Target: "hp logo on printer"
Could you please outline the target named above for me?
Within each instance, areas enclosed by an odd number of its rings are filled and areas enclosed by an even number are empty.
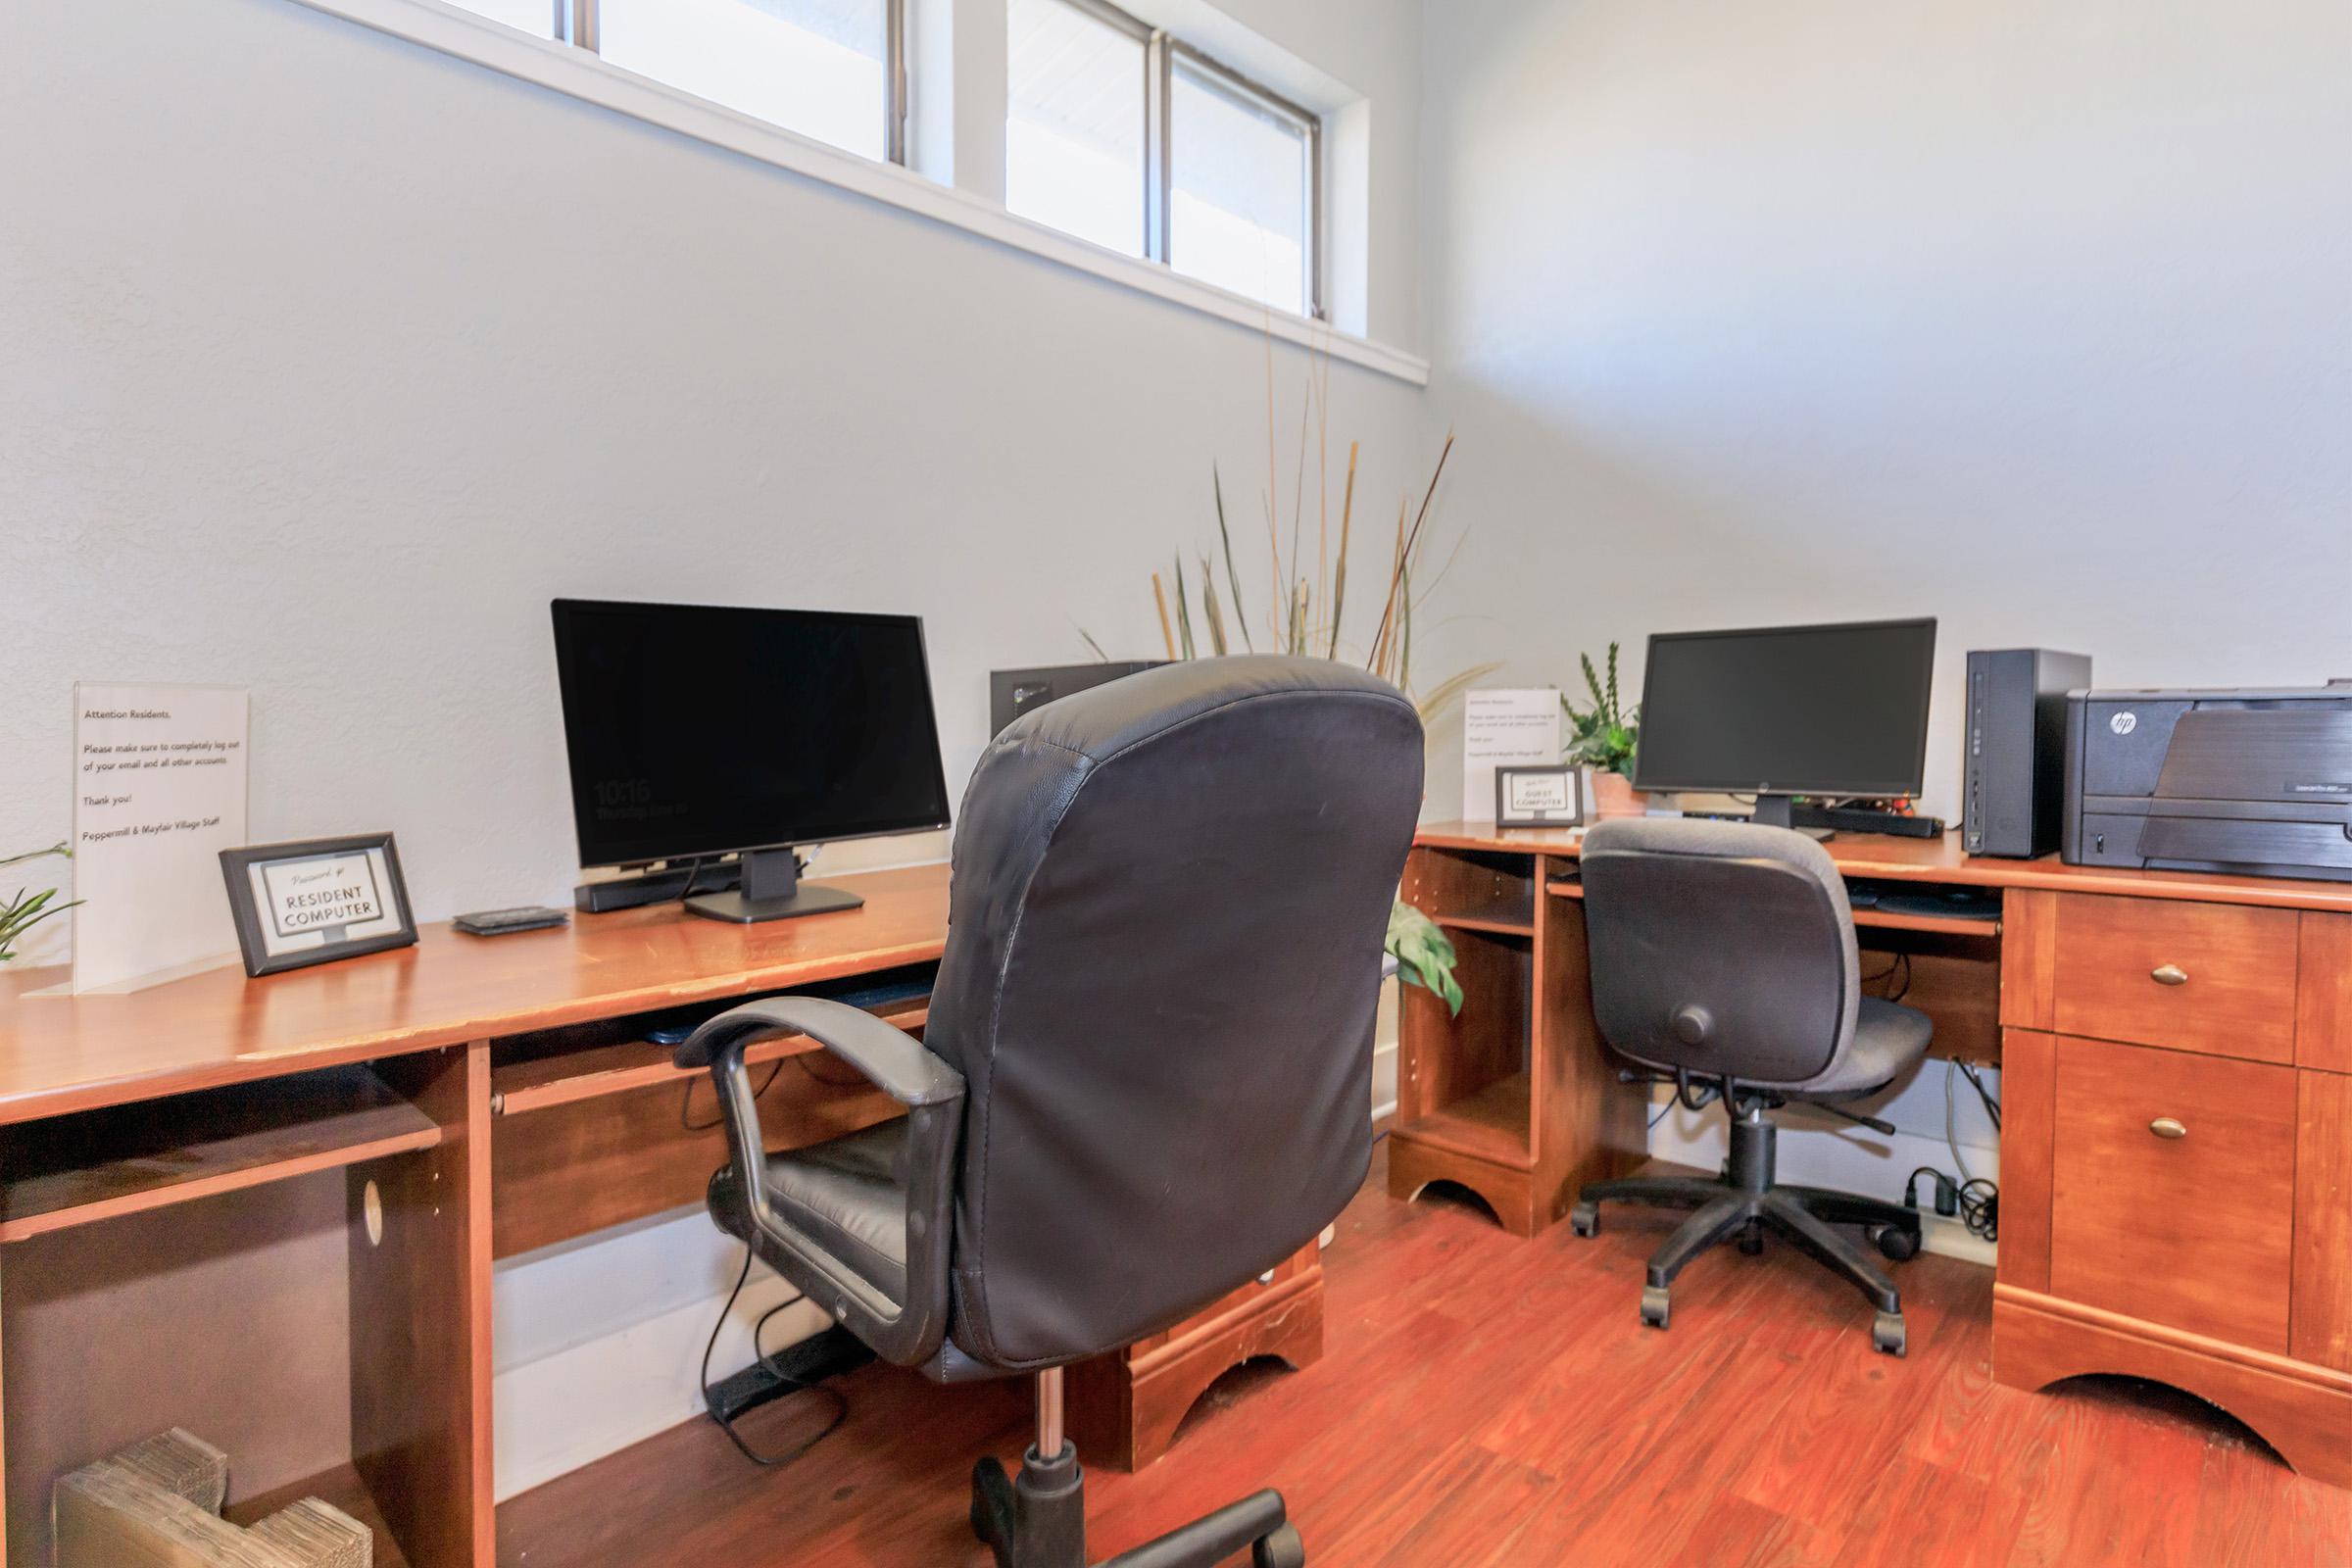
[[[2114,713],[2108,722],[2113,733],[2119,737],[2131,734],[2136,727],[2136,714],[2129,710]]]

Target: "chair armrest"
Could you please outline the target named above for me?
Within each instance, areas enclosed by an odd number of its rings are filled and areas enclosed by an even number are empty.
[[[705,1022],[672,1054],[677,1066],[709,1068],[722,1112],[743,1231],[760,1255],[884,1358],[905,1366],[930,1360],[945,1340],[950,1291],[949,1260],[954,1184],[961,1133],[964,1079],[908,1035],[873,1015],[830,999],[784,997],[745,1004]],[[906,1231],[906,1300],[897,1302],[782,1215],[767,1186],[765,1146],[745,1055],[753,1041],[780,1034],[807,1034],[908,1109]],[[713,1183],[713,1207],[721,1202],[723,1184]],[[721,1227],[736,1230],[720,1212]]]
[[[962,1076],[905,1032],[873,1014],[838,1002],[814,997],[783,997],[745,1004],[707,1021],[673,1051],[673,1064],[683,1068],[710,1067],[724,1042],[783,1034],[806,1034],[853,1066],[893,1099],[911,1107],[960,1099],[965,1091]]]

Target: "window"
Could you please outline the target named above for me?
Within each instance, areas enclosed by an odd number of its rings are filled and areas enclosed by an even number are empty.
[[[1102,0],[1007,0],[1006,206],[1012,211],[1112,249],[1163,263],[1178,271],[1302,317],[1321,315],[1319,239],[1321,126],[1317,117]]]
[[[1171,201],[1169,261],[1175,270],[1298,315],[1309,315],[1314,292],[1308,267],[1312,253],[1315,134],[1312,122],[1186,52],[1175,59],[1170,103]]]
[[[557,37],[560,24],[558,0],[453,0],[460,7],[543,38]]]
[[[1007,10],[1006,206],[1012,211],[1114,250],[1141,257],[1147,254],[1145,166],[1148,34],[1058,0],[1010,0]]]
[[[762,120],[879,161],[890,152],[889,24],[885,0],[599,0],[598,51],[615,65]]]
[[[671,87],[870,159],[905,162],[904,0],[455,0],[465,8],[541,37],[557,38]]]

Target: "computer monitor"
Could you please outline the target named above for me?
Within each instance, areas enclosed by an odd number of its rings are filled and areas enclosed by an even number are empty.
[[[910,616],[556,599],[552,608],[580,860],[585,866],[710,864],[730,851],[739,855],[741,890],[690,897],[686,906],[697,914],[745,923],[858,906],[854,893],[799,883],[795,845],[945,828],[951,819],[920,619]]]
[[[1917,795],[1922,789],[1936,621],[1926,618],[1815,626],[1668,634],[1649,639],[1634,784],[1642,791],[1755,794],[1757,822],[1788,826],[1790,797],[1886,797]]]

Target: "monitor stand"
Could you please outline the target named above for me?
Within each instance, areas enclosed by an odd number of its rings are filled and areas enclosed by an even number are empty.
[[[742,883],[739,891],[715,892],[687,899],[684,907],[698,916],[744,925],[860,907],[865,902],[859,895],[837,888],[800,882],[798,858],[790,848],[742,854],[739,859]]]
[[[1821,828],[1794,828],[1792,798],[1787,794],[1758,794],[1750,820],[1753,825],[1771,826],[1797,831],[1818,842],[1828,841],[1835,836],[1833,830]]]

